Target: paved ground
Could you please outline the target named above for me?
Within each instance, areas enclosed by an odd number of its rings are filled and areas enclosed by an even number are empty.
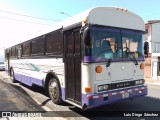
[[[145,78],[145,82],[148,84],[151,84],[160,85],[160,80],[148,78]]]
[[[27,111],[33,113],[39,112],[37,113],[38,117],[31,117],[29,118],[25,117],[19,118],[21,117],[4,117],[2,118],[0,117],[0,120],[37,120],[41,119],[40,120],[44,119],[48,120],[52,120],[56,119],[56,120],[60,119],[64,119],[57,114],[53,112],[49,112],[49,114],[53,114],[51,115],[56,117],[40,117],[43,116],[46,112],[47,111],[51,111],[50,109],[45,107],[45,110],[44,107],[40,105],[28,95],[27,97],[25,92],[25,96],[20,90],[20,92],[12,86],[12,84],[7,83],[1,80],[0,80],[0,116],[4,116],[7,113],[4,113],[5,111],[7,112],[11,112],[12,115],[14,111],[15,112],[19,112],[21,115],[21,112]],[[0,79],[2,79],[2,77],[0,77]],[[27,115],[29,115],[28,112]],[[16,115],[15,113],[14,115]],[[3,114],[2,113],[3,111]]]
[[[2,81],[0,81],[0,111],[16,111],[14,110],[19,111],[44,111],[44,109],[43,109],[38,105],[30,98],[27,97],[27,98],[18,92],[13,88],[9,85],[5,83]]]

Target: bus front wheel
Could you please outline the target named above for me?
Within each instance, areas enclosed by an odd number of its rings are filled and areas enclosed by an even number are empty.
[[[53,102],[53,103],[57,104],[61,104],[62,102],[60,89],[60,85],[59,85],[57,80],[53,78],[49,81],[48,87],[49,95]]]

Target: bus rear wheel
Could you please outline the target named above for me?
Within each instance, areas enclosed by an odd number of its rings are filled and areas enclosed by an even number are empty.
[[[14,74],[14,70],[12,68],[10,71],[10,76],[13,83],[16,83],[16,80]]]
[[[61,104],[62,102],[60,89],[60,85],[59,85],[57,80],[53,78],[49,81],[48,87],[49,95],[50,97],[53,102],[53,103],[57,104]]]

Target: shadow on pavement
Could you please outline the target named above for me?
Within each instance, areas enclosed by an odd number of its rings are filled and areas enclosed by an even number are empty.
[[[47,94],[45,92],[44,88],[43,88],[39,86],[34,85],[31,87],[26,85],[22,83],[19,83],[20,85],[36,93],[38,93],[48,98],[40,104],[42,105],[40,106],[43,106],[47,104],[47,103],[51,101],[51,100]],[[11,84],[12,85],[18,90],[22,93],[28,96],[29,94],[21,87],[20,86]],[[71,106],[71,105],[65,102],[64,102],[60,105],[65,106]]]
[[[42,107],[35,102],[28,93],[19,86],[13,84],[7,83],[8,84],[12,87],[12,88],[17,90],[18,94],[20,94],[20,97],[21,95],[23,99],[24,97],[25,101],[23,101],[27,103],[26,106],[28,105],[31,106],[29,104],[33,105],[32,106],[32,110],[33,108],[37,111],[45,111]]]
[[[81,110],[77,108],[70,109],[72,110],[72,112],[76,113],[76,114],[70,113],[68,113],[68,116],[76,116],[76,115],[77,114],[77,116],[82,116],[87,118],[90,119],[107,119],[128,120],[130,118],[132,120],[139,120],[143,118],[145,119],[143,120],[159,120],[160,118],[160,99],[159,98],[155,98],[146,96],[145,97],[137,98],[136,99],[131,101],[129,100],[124,101],[115,103],[100,107],[95,108],[90,110],[84,111]],[[158,114],[159,116],[159,117],[149,116],[144,116],[144,113],[153,114],[151,113]],[[126,113],[130,113],[131,115],[135,114],[133,115],[137,114],[137,116],[125,117],[124,114]]]

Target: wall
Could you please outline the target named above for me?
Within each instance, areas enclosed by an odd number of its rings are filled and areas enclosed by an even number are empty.
[[[151,69],[151,54],[149,54],[149,56],[145,58],[145,67],[144,72],[145,78],[150,78],[152,73],[150,72],[152,72]]]
[[[155,23],[151,24],[146,24],[145,29],[148,29],[148,33],[144,35],[144,41],[150,42],[149,43],[149,52],[150,54],[148,58],[145,58],[145,77],[156,79],[157,79],[157,74],[159,70],[159,66],[158,57],[160,57],[160,23]]]
[[[155,53],[160,53],[160,23],[155,23],[153,24],[152,25],[152,32],[151,43],[152,41],[151,45],[152,51],[150,52]]]

